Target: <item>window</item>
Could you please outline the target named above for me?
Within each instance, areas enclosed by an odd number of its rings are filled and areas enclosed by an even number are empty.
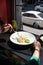
[[[24,13],[23,16],[35,18],[38,18],[34,15],[29,13]]]
[[[40,4],[41,7],[43,7],[43,4]]]
[[[41,14],[38,14],[39,16],[43,18],[43,13],[39,13]]]

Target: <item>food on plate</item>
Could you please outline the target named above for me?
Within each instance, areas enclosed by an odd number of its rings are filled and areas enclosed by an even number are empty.
[[[43,36],[42,36],[40,38],[43,42]]]
[[[31,41],[28,39],[29,38],[24,35],[20,35],[22,36],[16,37],[17,42],[22,43],[29,43]]]

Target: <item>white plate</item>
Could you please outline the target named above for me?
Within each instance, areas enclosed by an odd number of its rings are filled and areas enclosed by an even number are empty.
[[[10,37],[10,41],[14,43],[14,44],[23,45],[29,45],[33,43],[36,39],[34,35],[30,33],[21,31],[13,33]],[[31,41],[28,43],[21,43],[17,42],[16,38],[22,35],[26,35],[26,37]]]

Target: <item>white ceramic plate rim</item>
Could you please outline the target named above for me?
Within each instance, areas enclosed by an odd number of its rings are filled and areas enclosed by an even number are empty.
[[[29,45],[33,43],[36,39],[36,38],[32,33],[20,31],[19,32],[16,32],[12,34],[11,33],[10,40],[10,41],[14,43],[14,44],[23,45]],[[22,34],[23,34],[27,35],[28,39],[29,37],[30,43],[21,43],[17,42],[16,38],[18,35],[18,33],[21,35]]]

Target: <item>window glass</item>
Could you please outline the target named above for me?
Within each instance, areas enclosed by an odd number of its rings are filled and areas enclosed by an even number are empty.
[[[43,7],[43,4],[40,4],[41,7]]]
[[[39,16],[43,18],[43,13],[39,13],[41,14],[38,14]]]
[[[24,13],[23,16],[35,18],[37,18],[35,15],[27,13]]]

